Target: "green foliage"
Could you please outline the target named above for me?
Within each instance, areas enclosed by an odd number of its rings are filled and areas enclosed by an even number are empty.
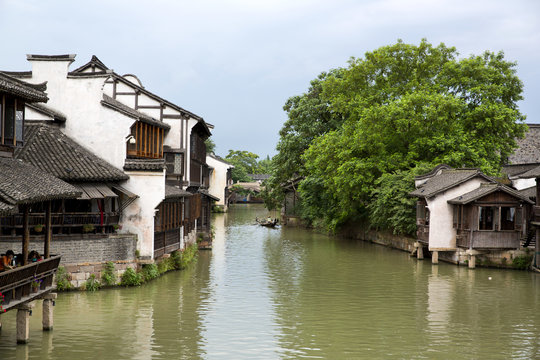
[[[247,175],[257,173],[258,167],[257,163],[258,155],[248,151],[236,150],[229,150],[228,154],[225,158],[226,161],[235,166],[231,171],[232,180],[235,182],[239,181],[242,182],[249,182],[253,180]]]
[[[146,282],[156,278],[160,275],[160,271],[158,270],[158,266],[155,264],[147,264],[143,265],[141,273],[144,282],[145,281]]]
[[[101,275],[101,281],[103,285],[108,286],[116,285],[117,279],[114,262],[110,261],[108,262],[107,262],[103,271]]]
[[[172,252],[170,257],[172,264],[173,268],[178,270],[182,268],[182,256],[181,252],[176,250]]]
[[[198,249],[197,244],[193,244],[189,246],[182,252],[180,264],[180,269],[185,269],[196,257],[198,253]]]
[[[334,229],[349,221],[365,217],[368,212],[373,227],[393,229],[397,233],[414,233],[414,200],[406,196],[412,188],[414,175],[442,163],[455,167],[478,167],[488,175],[497,175],[501,167],[516,146],[516,138],[522,137],[526,127],[523,123],[524,117],[519,111],[517,103],[521,98],[522,84],[515,74],[515,64],[504,60],[503,53],[488,53],[459,60],[455,49],[441,44],[435,47],[423,40],[418,46],[405,44],[401,42],[366,53],[363,59],[352,58],[347,68],[332,71],[314,81],[308,94],[289,99],[285,106],[290,116],[280,133],[279,152],[273,159],[274,172],[267,192],[279,199],[279,185],[300,174],[305,177],[299,188],[302,201],[301,214],[308,220],[322,219],[327,228]]]
[[[100,289],[101,287],[101,285],[99,281],[96,277],[95,274],[91,274],[89,278],[87,280],[82,286],[83,290],[90,291],[96,291]]]
[[[70,282],[69,275],[66,270],[64,266],[59,266],[57,271],[56,274],[56,280],[57,290],[62,291],[67,291],[72,289],[72,285]]]
[[[516,269],[524,270],[529,268],[531,264],[533,257],[532,255],[523,255],[513,258],[512,262],[512,266]]]
[[[127,268],[123,274],[122,273],[120,285],[125,286],[139,286],[143,283],[143,278],[141,274],[136,272],[133,268]]]
[[[90,232],[94,231],[95,229],[94,225],[92,224],[84,224],[83,227],[83,232],[87,233]]]
[[[174,262],[171,257],[167,257],[169,258],[165,258],[160,261],[157,266],[158,268],[159,274],[163,274],[167,272],[175,269],[174,264]]]
[[[225,211],[223,207],[221,206],[214,205],[212,208],[212,213],[224,213]]]
[[[207,138],[205,141],[206,148],[206,152],[209,153],[214,153],[215,151],[216,146],[214,142],[211,138]]]

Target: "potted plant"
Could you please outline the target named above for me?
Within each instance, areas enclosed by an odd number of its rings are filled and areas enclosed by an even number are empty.
[[[33,292],[37,292],[43,280],[35,277],[35,275],[31,283],[31,287]]]
[[[42,224],[36,224],[34,227],[34,231],[39,233],[43,231],[43,229],[44,225]]]
[[[95,228],[93,224],[86,224],[84,225],[83,226],[83,232],[88,233],[94,231]]]

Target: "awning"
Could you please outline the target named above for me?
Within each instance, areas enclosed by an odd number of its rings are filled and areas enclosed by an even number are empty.
[[[219,201],[220,199],[217,197],[212,195],[206,190],[199,190],[199,193],[215,201]]]
[[[108,186],[114,190],[114,191],[120,195],[119,200],[119,208],[120,212],[121,212],[137,199],[139,196],[135,194],[123,187],[115,183],[109,183]]]
[[[72,185],[76,187],[82,191],[82,195],[78,199],[86,200],[93,199],[98,199],[118,197],[118,195],[112,191],[112,190],[109,186],[105,184],[95,183],[81,183]]]
[[[114,190],[115,190],[129,198],[138,198],[139,196],[133,193],[121,186],[120,185],[111,183],[107,185]]]

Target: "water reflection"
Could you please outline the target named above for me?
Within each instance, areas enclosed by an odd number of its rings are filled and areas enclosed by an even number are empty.
[[[402,252],[371,244],[334,238],[295,228],[268,229],[255,224],[255,217],[266,217],[267,213],[262,207],[239,205],[226,214],[218,214],[214,219],[215,235],[213,251],[201,252],[197,263],[184,271],[171,273],[139,288],[106,290],[95,293],[61,293],[55,311],[55,330],[49,334],[41,332],[41,304],[37,303],[31,322],[29,346],[15,346],[15,311],[2,315],[3,329],[0,335],[0,359],[287,359],[310,358],[335,359],[529,359],[540,358],[540,275],[531,273],[478,268],[474,270],[443,263],[432,265],[429,260],[419,261]]]

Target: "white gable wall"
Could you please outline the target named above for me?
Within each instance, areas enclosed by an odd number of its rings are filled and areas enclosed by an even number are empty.
[[[209,166],[213,168],[213,170],[210,175],[209,188],[208,190],[210,194],[220,199],[220,200],[216,202],[216,205],[225,206],[225,189],[227,186],[227,170],[232,166],[216,159],[210,156],[206,156],[206,161]]]
[[[436,250],[442,251],[447,250],[456,250],[456,231],[453,227],[453,207],[447,201],[469,192],[479,187],[483,183],[487,182],[484,178],[476,177],[437,195],[431,198],[427,199],[427,206],[430,212],[429,237],[429,251]]]
[[[526,189],[531,187],[536,186],[536,182],[535,178],[523,179],[518,179],[511,179],[512,185],[515,189],[520,190]]]

